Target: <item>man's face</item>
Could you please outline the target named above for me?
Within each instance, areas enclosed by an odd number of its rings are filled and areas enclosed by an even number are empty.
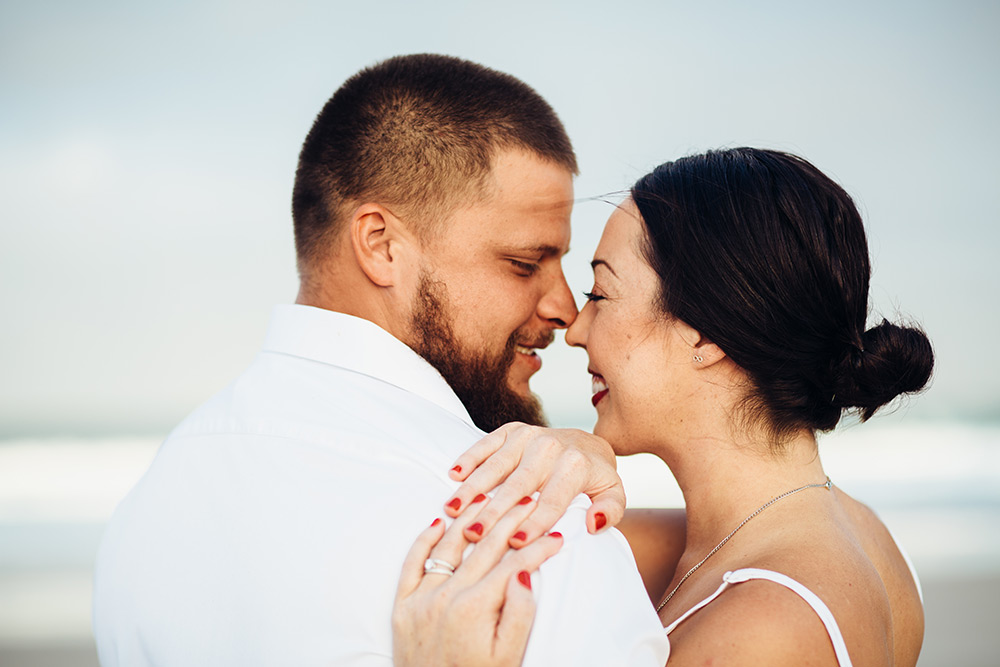
[[[572,176],[567,170],[524,153],[511,151],[502,153],[495,162],[486,199],[456,210],[442,229],[425,245],[425,261],[412,310],[413,348],[439,370],[469,410],[474,422],[487,432],[511,420],[541,423],[543,419],[537,400],[530,392],[529,379],[542,365],[535,351],[551,343],[554,329],[567,327],[576,318],[576,306],[562,271],[561,258],[569,249],[572,199]]]

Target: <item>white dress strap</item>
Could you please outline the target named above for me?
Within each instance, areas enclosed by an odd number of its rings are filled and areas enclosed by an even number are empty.
[[[724,581],[714,593],[697,604],[682,615],[665,628],[665,633],[668,635],[682,622],[695,613],[713,601],[729,586],[729,582]]]
[[[822,600],[806,587],[788,576],[774,571],[752,568],[745,568],[723,574],[723,583],[714,593],[693,607],[664,629],[668,636],[679,624],[713,601],[729,586],[753,580],[767,580],[782,585],[796,593],[811,606],[823,623],[832,642],[838,664],[842,667],[853,667],[842,635],[832,613]]]

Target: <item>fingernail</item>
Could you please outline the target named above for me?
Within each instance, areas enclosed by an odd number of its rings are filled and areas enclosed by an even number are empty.
[[[517,576],[519,583],[529,590],[532,590],[530,575],[527,571],[521,570]]]
[[[467,530],[478,535],[482,535],[483,531],[483,526],[479,521],[467,527]]]
[[[482,502],[482,501],[486,500],[486,496],[480,492],[472,501],[473,504]]]
[[[519,541],[526,541],[527,537],[526,533],[523,531],[519,531],[513,535],[512,539]]]
[[[607,523],[607,517],[602,513],[595,513],[595,530],[598,531],[602,529]]]
[[[453,472],[457,473],[461,473],[463,468],[459,465],[455,465],[451,470]]]
[[[528,496],[525,496],[520,500],[518,504],[521,505],[525,505],[531,502],[532,498]]]
[[[447,503],[447,507],[457,510],[461,507],[461,500],[456,497]]]
[[[443,521],[439,518],[435,518],[437,519],[434,519],[431,525],[431,527],[433,527],[438,525]]]
[[[562,533],[557,531],[554,531],[549,533],[549,537],[561,538],[563,537]]]

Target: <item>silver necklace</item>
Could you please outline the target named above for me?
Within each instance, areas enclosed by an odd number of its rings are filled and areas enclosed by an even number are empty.
[[[773,504],[784,498],[809,488],[824,487],[829,491],[832,486],[832,482],[828,476],[824,483],[809,484],[786,492],[773,498],[749,515],[699,562],[690,569],[673,589],[659,605],[655,611],[659,612],[667,604],[684,582],[712,556],[722,548],[744,525]]]

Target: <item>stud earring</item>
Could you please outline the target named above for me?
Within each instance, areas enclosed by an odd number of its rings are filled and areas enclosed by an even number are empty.
[[[703,357],[700,355],[693,355],[693,360],[696,362],[700,363],[704,361]]]

